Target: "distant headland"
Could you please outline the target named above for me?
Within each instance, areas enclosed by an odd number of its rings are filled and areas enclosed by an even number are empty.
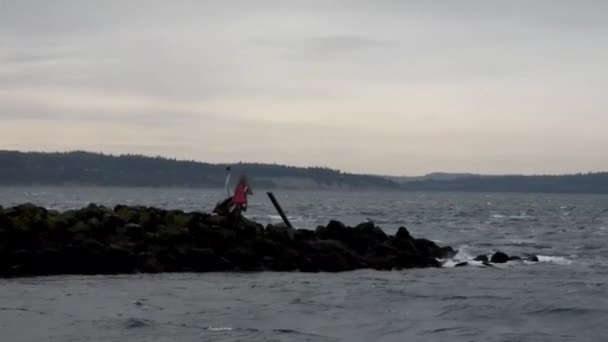
[[[25,152],[0,150],[0,185],[106,186],[153,187],[199,187],[203,188],[220,187],[224,184],[226,164],[214,164],[196,161],[137,155],[112,155],[80,151],[51,153],[43,152]],[[608,194],[608,172],[565,175],[542,175],[528,176],[518,175],[490,176],[471,174],[434,173],[420,177],[394,177],[348,173],[325,167],[298,167],[273,164],[251,163],[236,163],[231,165],[234,173],[245,173],[249,175],[257,188],[274,189],[378,190],[407,191],[508,192],[583,193]]]

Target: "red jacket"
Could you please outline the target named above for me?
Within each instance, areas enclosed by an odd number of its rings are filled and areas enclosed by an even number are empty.
[[[247,203],[247,193],[246,186],[243,182],[239,183],[235,191],[235,193],[232,200],[234,204],[239,205],[246,205]]]

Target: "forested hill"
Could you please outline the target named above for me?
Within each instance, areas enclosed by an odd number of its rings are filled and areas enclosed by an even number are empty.
[[[409,182],[401,184],[401,189],[410,191],[481,192],[510,192],[563,193],[577,193],[608,194],[608,173],[586,173],[588,174],[565,175],[523,176],[519,175],[503,176],[485,176],[475,175],[449,180],[443,180],[431,179]]]
[[[0,184],[7,185],[90,185],[113,186],[157,186],[224,187],[226,165],[135,155],[126,155],[116,156],[86,152],[50,153],[6,151],[0,151]],[[257,188],[281,188],[312,189],[329,188],[358,189],[388,189],[396,187],[396,183],[383,177],[351,174],[327,168],[314,167],[304,168],[278,165],[247,163],[231,164],[234,179],[241,174],[247,174]]]
[[[192,187],[224,187],[226,165],[135,155],[126,155],[116,156],[86,152],[50,153],[6,151],[0,151],[0,185],[90,185],[113,186]],[[470,174],[448,174],[438,173],[420,177],[392,177],[351,174],[328,168],[313,167],[305,168],[279,165],[248,163],[231,164],[234,178],[241,174],[247,174],[252,180],[254,187],[269,189],[275,188],[292,189],[357,189],[419,191],[498,192],[596,193],[601,194],[608,194],[608,173],[596,173],[556,176],[486,176]]]

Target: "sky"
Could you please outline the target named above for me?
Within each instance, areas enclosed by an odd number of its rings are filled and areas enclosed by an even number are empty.
[[[608,37],[608,1],[515,0],[411,1],[384,0],[318,1],[160,1],[0,0],[0,149],[31,151],[83,150],[110,153],[137,153],[213,162],[251,161],[307,166],[326,166],[350,172],[398,175],[419,175],[437,171],[497,174],[553,174],[608,170]]]

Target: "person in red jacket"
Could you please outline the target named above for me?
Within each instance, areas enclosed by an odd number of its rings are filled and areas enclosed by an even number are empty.
[[[248,203],[247,195],[253,195],[252,191],[248,184],[247,178],[244,174],[240,178],[231,201],[231,206],[235,206],[232,211],[235,217],[239,217],[242,211],[246,211]]]

